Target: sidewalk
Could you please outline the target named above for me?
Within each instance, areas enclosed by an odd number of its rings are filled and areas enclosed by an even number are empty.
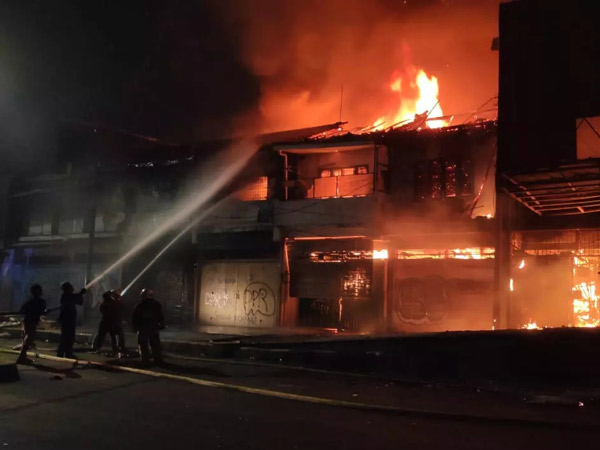
[[[200,357],[230,358],[234,356],[234,352],[245,345],[266,344],[271,342],[294,344],[333,339],[341,339],[359,335],[352,333],[338,335],[329,331],[314,329],[290,328],[272,328],[266,329],[254,328],[201,326],[189,327],[179,327],[173,326],[161,331],[161,340],[166,351]],[[97,331],[95,327],[83,326],[77,328],[76,343],[80,345],[90,346]],[[55,343],[59,343],[60,329],[54,328],[38,328],[38,340]],[[14,339],[21,338],[21,330],[19,326],[6,326],[0,329],[0,337],[4,336]],[[138,344],[136,334],[126,329],[125,334],[126,344],[130,347],[134,347]],[[110,348],[110,336],[105,339],[105,348]]]
[[[209,352],[213,357],[231,356],[230,351],[234,346],[276,343],[296,344],[322,340],[341,339],[361,336],[355,333],[347,333],[339,334],[326,330],[307,328],[253,328],[205,326],[183,327],[172,326],[160,332],[161,340],[166,346],[167,351],[189,351],[198,356],[205,351]],[[83,345],[91,345],[98,328],[85,325],[77,328],[76,343]],[[38,339],[44,340],[48,342],[59,342],[60,330],[55,327],[38,328]],[[4,333],[13,338],[19,338],[22,332],[19,325],[0,327],[0,337]],[[137,337],[135,333],[125,328],[125,339],[128,346],[136,346]],[[107,336],[104,346],[110,347],[110,337]]]

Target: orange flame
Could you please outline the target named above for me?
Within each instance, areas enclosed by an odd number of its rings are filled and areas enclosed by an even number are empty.
[[[389,254],[387,249],[382,249],[384,250],[373,250],[373,259],[385,260],[389,258],[388,257]]]
[[[595,279],[598,268],[596,264],[588,258],[581,255],[582,251],[579,251],[580,255],[573,257],[573,277],[577,280],[573,282],[572,290],[573,296],[572,302],[573,310],[574,326],[579,327],[596,327],[600,326],[600,297],[597,292]]]
[[[399,72],[395,71],[389,86],[391,92],[396,93],[399,97],[400,105],[397,111],[393,114],[380,117],[373,122],[373,130],[382,130],[389,127],[406,124],[415,120],[417,115],[427,115],[428,118],[435,118],[444,116],[438,97],[439,91],[438,79],[434,75],[430,76],[422,69],[411,67],[408,73],[415,76],[410,76],[409,87],[418,91],[418,95],[415,99],[403,90],[406,81]],[[440,128],[449,124],[444,120],[428,120],[426,124],[428,128]]]
[[[598,317],[598,310],[599,297],[596,292],[596,287],[593,281],[589,283],[584,282],[574,285],[573,292],[576,296],[573,300],[573,311],[575,319],[575,326],[580,327],[598,327],[600,324],[600,320]]]
[[[531,319],[530,319],[528,323],[524,324],[522,327],[522,329],[533,330],[541,329],[537,324],[536,322]]]
[[[495,249],[492,247],[474,247],[470,248],[442,249],[413,249],[399,250],[397,255],[398,259],[451,259],[476,260],[493,259],[495,256]]]

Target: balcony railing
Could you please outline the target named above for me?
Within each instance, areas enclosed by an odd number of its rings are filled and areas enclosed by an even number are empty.
[[[374,193],[374,174],[372,173],[354,175],[325,177],[321,178],[302,178],[295,180],[289,190],[289,199],[311,199],[366,196]]]

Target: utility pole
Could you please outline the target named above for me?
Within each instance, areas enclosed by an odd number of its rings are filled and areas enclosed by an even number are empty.
[[[89,218],[90,223],[89,228],[88,247],[87,258],[86,277],[84,285],[86,286],[93,278],[94,245],[95,243],[95,231],[96,213],[97,211],[95,201],[94,202],[94,206],[91,208]],[[83,314],[82,320],[85,320],[87,313],[91,310],[91,306],[89,301],[85,301],[82,308]],[[88,299],[93,298],[89,292],[88,294]]]
[[[340,102],[339,118],[339,122],[342,122],[342,116],[343,98],[344,88],[343,83],[341,87]]]
[[[86,272],[86,276],[85,285],[93,279],[93,270],[94,248],[95,235],[96,209],[95,205],[91,208],[89,217],[90,225],[88,243],[87,265]]]

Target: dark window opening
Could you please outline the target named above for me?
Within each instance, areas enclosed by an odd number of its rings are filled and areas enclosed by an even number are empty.
[[[426,163],[418,163],[415,168],[414,183],[414,197],[416,201],[420,201],[424,200],[428,195],[429,187],[428,172],[428,168]]]
[[[430,169],[431,173],[431,199],[442,199],[444,196],[443,187],[443,183],[442,178],[444,174],[443,173],[442,162],[439,160],[432,160]]]
[[[461,196],[469,195],[473,194],[474,190],[473,188],[472,171],[472,164],[470,160],[463,160],[460,166],[459,175],[459,191]]]
[[[449,197],[455,197],[457,193],[457,176],[456,172],[457,164],[452,160],[445,160],[444,163],[444,173],[445,177],[444,184],[444,196],[448,198]]]
[[[473,183],[472,164],[470,160],[457,161],[452,159],[435,159],[430,161],[423,161],[416,164],[414,171],[414,200],[420,201],[430,198],[435,200],[439,200],[461,196],[473,195]]]

